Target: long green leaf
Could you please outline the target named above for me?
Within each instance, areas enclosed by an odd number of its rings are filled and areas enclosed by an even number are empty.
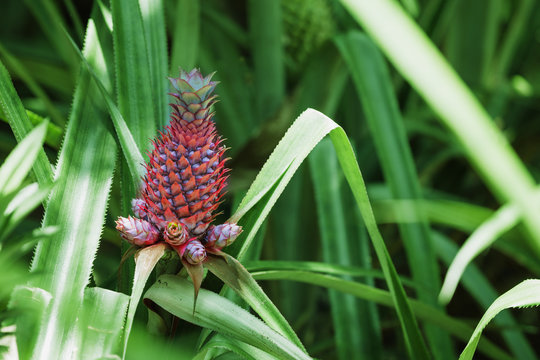
[[[152,93],[156,125],[160,128],[164,127],[168,121],[168,113],[167,109],[168,103],[167,98],[168,88],[169,84],[166,77],[168,71],[167,62],[167,42],[163,4],[163,0],[139,0],[143,23],[148,55],[149,67],[152,83]]]
[[[540,216],[539,205],[533,200],[534,182],[524,165],[478,101],[432,43],[421,30],[403,11],[393,0],[382,0],[374,2],[366,0],[342,0],[343,4],[378,44],[397,69],[411,84],[440,117],[441,121],[451,130],[463,147],[469,160],[501,203],[513,202],[522,209],[523,220],[531,239],[531,247],[540,256]],[[399,33],[400,41],[394,41]]]
[[[274,114],[284,98],[285,94],[285,67],[283,53],[283,46],[281,26],[281,6],[279,2],[274,0],[250,0],[248,3],[250,36],[252,52],[254,59],[254,71],[256,86],[255,90],[258,120],[261,121]]]
[[[300,348],[270,328],[266,324],[232,302],[216,294],[204,289],[200,290],[197,301],[197,306],[193,314],[193,285],[188,281],[177,276],[163,275],[158,280],[146,293],[144,297],[147,304],[149,300],[171,313],[185,320],[221,333],[247,343],[272,354],[281,359],[311,359]]]
[[[43,222],[44,226],[56,225],[60,228],[54,241],[43,242],[37,247],[32,264],[32,271],[42,274],[37,285],[52,294],[53,298],[44,319],[44,326],[36,329],[39,333],[38,341],[34,351],[35,356],[50,358],[62,358],[75,356],[80,349],[81,335],[76,329],[80,308],[83,302],[84,290],[90,277],[93,260],[97,251],[116,159],[116,147],[113,137],[107,132],[105,113],[96,107],[95,99],[99,98],[99,93],[92,81],[92,77],[87,71],[83,71],[76,90],[66,135],[59,157],[57,168],[57,184],[50,197]],[[90,20],[86,36],[84,55],[102,81],[109,76],[94,24]]]
[[[8,73],[3,64],[0,61],[0,101],[3,111],[9,122],[15,136],[19,143],[33,128],[33,127],[19,98],[13,86]],[[37,161],[34,164],[34,170],[37,179],[40,185],[45,185],[51,183],[53,178],[52,167],[45,153],[42,149],[39,152]]]
[[[417,359],[423,359],[429,357],[415,319],[412,314],[403,289],[376,223],[360,170],[356,161],[354,153],[343,129],[330,119],[322,114],[312,109],[308,109],[295,120],[259,173],[230,221],[236,222],[251,209],[256,206],[249,215],[249,225],[243,235],[232,247],[231,251],[236,252],[241,262],[257,231],[284,188],[307,155],[324,136],[329,133],[338,157],[342,169],[348,182],[361,213],[394,300],[408,351]]]
[[[526,280],[508,291],[495,300],[491,306],[488,309],[478,324],[467,345],[461,354],[459,360],[468,360],[472,359],[476,348],[480,339],[481,334],[483,330],[492,319],[500,312],[505,309],[511,308],[537,306],[540,305],[540,280]]]
[[[307,283],[327,288],[336,290],[387,306],[394,307],[394,303],[393,296],[387,291],[379,289],[360,283],[342,279],[332,276],[301,271],[275,271],[270,270],[253,273],[252,275],[257,280],[288,280]],[[418,318],[442,328],[456,337],[465,341],[472,332],[472,328],[462,322],[447,315],[432,306],[416,300],[409,300],[412,309]],[[513,358],[496,345],[488,341],[482,341],[479,346],[480,350],[485,354],[493,358],[508,360]]]
[[[368,37],[359,32],[352,32],[336,39],[338,46],[351,72],[371,132],[386,180],[395,199],[418,199],[422,197],[411,150],[408,143],[402,118],[386,65],[378,50]],[[414,279],[423,290],[418,291],[419,299],[437,306],[436,292],[440,285],[438,266],[433,252],[429,226],[425,217],[421,212],[417,214],[418,222],[414,222],[399,224],[399,229],[405,245],[408,262]],[[434,357],[438,359],[451,359],[453,350],[450,338],[439,330],[428,326],[426,332]]]
[[[305,349],[294,331],[288,323],[261,288],[253,279],[244,267],[234,258],[224,253],[224,260],[220,257],[211,257],[205,262],[205,266],[246,301],[259,315],[269,326],[292,342],[305,352]]]
[[[330,140],[324,139],[310,154],[309,159],[317,207],[322,246],[323,258],[326,263],[344,265],[359,264],[360,256],[353,244],[357,239],[348,234],[345,219],[345,212],[344,205],[340,196],[343,174],[339,172],[339,164]],[[340,359],[360,359],[366,356],[373,358],[379,358],[381,353],[369,353],[374,350],[370,334],[365,334],[361,325],[360,307],[357,299],[349,295],[330,290],[329,294],[337,351]]]
[[[171,64],[170,73],[177,73],[179,67],[186,69],[191,69],[197,64],[199,44],[201,22],[200,15],[200,2],[196,0],[180,0],[176,2],[175,16],[172,25],[173,32],[171,54]]]

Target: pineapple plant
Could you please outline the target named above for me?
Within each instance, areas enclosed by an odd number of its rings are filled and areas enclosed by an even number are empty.
[[[133,216],[121,217],[116,221],[116,227],[120,232],[122,237],[133,245],[144,247],[163,241],[176,251],[182,262],[188,269],[194,266],[200,267],[209,253],[219,254],[222,248],[232,243],[241,232],[241,227],[234,223],[212,224],[224,193],[229,171],[224,165],[227,160],[224,156],[226,148],[217,132],[213,117],[212,105],[216,102],[217,96],[213,92],[218,82],[211,80],[213,74],[204,77],[197,68],[188,72],[181,70],[178,78],[169,78],[175,91],[171,95],[176,101],[169,105],[173,108],[169,125],[158,136],[153,142],[153,150],[149,152],[139,196],[132,201]]]

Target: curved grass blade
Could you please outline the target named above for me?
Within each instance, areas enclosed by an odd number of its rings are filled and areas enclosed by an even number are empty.
[[[210,329],[252,345],[281,359],[312,359],[298,347],[288,340],[277,333],[260,320],[229,300],[205,289],[201,289],[197,301],[197,306],[193,315],[193,287],[190,282],[177,276],[163,275],[158,280],[144,295],[145,303],[152,308],[153,303],[182,319]]]
[[[342,279],[332,276],[301,271],[262,271],[251,274],[257,280],[288,280],[307,283],[339,291],[357,296],[359,298],[374,302],[386,306],[395,307],[393,297],[390,292],[372,287],[361,283]],[[410,299],[411,307],[417,317],[425,321],[440,327],[457,338],[467,341],[468,335],[473,333],[472,328],[462,322],[447,315],[432,306],[419,301]],[[492,358],[509,360],[513,358],[499,347],[488,341],[482,341],[478,347],[483,353]]]
[[[421,199],[422,196],[412,154],[407,138],[403,122],[386,65],[378,50],[368,37],[359,32],[352,32],[336,39],[337,44],[350,70],[373,138],[384,175],[395,199]],[[399,223],[399,230],[404,242],[409,266],[413,275],[413,279],[419,284],[418,297],[427,303],[437,306],[437,291],[440,285],[438,264],[434,255],[428,220],[422,212],[413,213],[417,218],[417,222]],[[436,359],[453,359],[453,348],[449,337],[438,329],[427,326],[426,331],[431,351]],[[409,210],[422,210],[416,207]]]
[[[296,270],[314,272],[332,275],[355,277],[373,277],[379,279],[384,279],[384,274],[380,270],[357,267],[358,266],[346,266],[322,262],[300,261],[283,261],[262,260],[258,261],[248,261],[244,262],[244,265],[249,272],[258,272],[268,270]],[[415,287],[416,285],[411,279],[400,277],[402,283],[410,287]]]
[[[501,334],[509,348],[517,359],[530,360],[536,360],[537,356],[530,345],[513,316],[508,312],[501,313],[493,320],[496,326],[502,328]],[[463,275],[462,280],[463,285],[484,310],[488,308],[498,296],[497,292],[478,268],[473,263],[468,266]],[[433,236],[436,246],[435,246],[438,257],[446,264],[450,264],[458,251],[458,247],[449,239],[439,233],[434,233]]]
[[[519,222],[521,215],[520,209],[512,204],[507,204],[494,213],[491,217],[484,222],[469,236],[456,255],[449,267],[442,286],[439,296],[439,301],[445,304],[449,303],[466,268],[476,256],[486,249],[497,240],[500,236],[508,231],[512,228]]]
[[[480,338],[482,331],[493,318],[500,312],[505,309],[511,308],[528,307],[540,305],[540,280],[525,280],[496,299],[486,312],[478,324],[467,345],[459,357],[460,360],[468,360],[472,359]]]
[[[0,61],[0,104],[5,115],[12,129],[17,141],[21,142],[26,135],[32,131],[33,127],[19,98],[14,88],[9,75],[3,64]],[[53,174],[52,167],[45,153],[42,148],[38,155],[37,160],[34,164],[33,168],[38,182],[41,186],[51,183],[53,179]]]
[[[345,6],[353,16],[373,38],[397,69],[411,84],[440,117],[440,119],[454,134],[463,147],[469,160],[491,190],[501,203],[512,202],[522,209],[523,222],[530,235],[530,247],[540,256],[540,215],[539,206],[533,199],[535,182],[515,152],[478,101],[432,43],[421,30],[403,11],[396,3],[390,0],[382,0],[374,2],[365,0],[356,1],[350,0],[341,0]],[[399,33],[400,41],[396,41],[395,35]]]
[[[284,188],[307,155],[322,138],[329,133],[341,166],[361,213],[394,300],[408,351],[415,359],[428,359],[428,354],[415,319],[412,314],[403,289],[376,223],[362,176],[349,141],[343,129],[330,119],[316,110],[308,109],[298,117],[277,146],[259,173],[230,221],[236,222],[252,208],[258,206],[248,215],[253,222],[244,232],[240,239],[232,247],[231,251],[237,252],[240,262],[248,249],[257,231]],[[261,199],[265,200],[257,204]]]
[[[29,133],[24,138],[8,156],[0,168],[0,196],[4,196],[14,191],[19,188],[38,157],[42,148],[47,129],[47,122],[44,122]]]
[[[272,302],[243,266],[234,258],[224,253],[222,256],[212,256],[208,258],[204,265],[215,275],[219,278],[245,300],[262,319],[273,329],[288,339],[305,352],[305,349],[295,332]]]

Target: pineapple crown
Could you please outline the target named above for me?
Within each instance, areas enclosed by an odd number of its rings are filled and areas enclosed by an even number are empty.
[[[189,73],[181,69],[179,78],[168,78],[177,92],[169,94],[177,100],[177,104],[171,104],[174,110],[173,115],[189,123],[197,121],[202,123],[202,120],[210,120],[214,113],[209,113],[210,108],[216,101],[217,96],[212,94],[216,86],[219,82],[210,80],[214,73],[204,77],[198,69],[192,69]]]

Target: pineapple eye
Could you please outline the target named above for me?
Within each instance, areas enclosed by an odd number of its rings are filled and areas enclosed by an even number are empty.
[[[169,222],[169,223],[167,226],[169,232],[172,233],[176,233],[181,231],[182,229],[182,225],[176,222]]]

